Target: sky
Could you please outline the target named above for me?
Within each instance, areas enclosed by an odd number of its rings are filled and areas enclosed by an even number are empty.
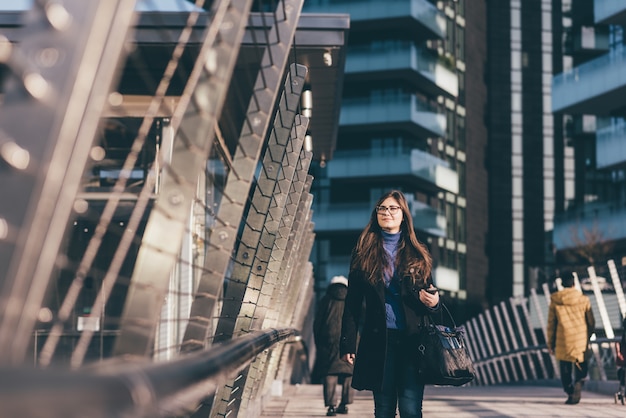
[[[29,9],[34,0],[0,0],[0,10],[6,11],[9,10],[22,10]]]
[[[137,0],[137,10],[145,10],[176,11],[180,11],[184,7],[186,11],[190,9],[194,6],[189,2],[185,0]],[[27,10],[31,8],[34,0],[0,0],[0,11]]]

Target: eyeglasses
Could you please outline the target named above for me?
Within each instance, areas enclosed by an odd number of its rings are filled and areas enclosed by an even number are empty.
[[[390,207],[384,206],[378,206],[377,205],[376,210],[378,214],[383,214],[388,211],[390,215],[394,215],[398,213],[398,212],[401,208],[398,206],[388,206]]]

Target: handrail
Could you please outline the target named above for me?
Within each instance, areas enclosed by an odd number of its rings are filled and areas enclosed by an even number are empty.
[[[478,359],[474,359],[476,364],[481,364],[490,362],[499,359],[508,357],[522,353],[534,352],[538,352],[538,351],[547,353],[548,349],[546,344],[539,344],[537,345],[531,345],[509,350],[505,352],[500,352],[490,356],[482,357]],[[606,338],[599,338],[590,341],[590,345],[599,345],[605,343],[615,343],[620,341],[620,338],[615,337],[613,338]]]
[[[224,380],[243,369],[260,353],[281,341],[298,334],[295,329],[285,328],[250,332],[244,336],[213,346],[206,350],[195,352],[165,363],[149,363],[143,359],[124,357],[101,363],[96,367],[74,372],[57,370],[46,370],[7,368],[0,370],[0,402],[3,417],[43,417],[47,418],[98,417],[145,417],[170,416],[197,406],[201,399],[211,395]]]
[[[554,379],[559,379],[558,366],[553,356],[548,353],[548,349],[546,343],[540,343],[504,350],[483,357],[477,354],[474,359],[474,365],[480,377],[473,384],[495,384],[519,381]],[[602,337],[590,341],[592,350],[589,366],[591,380],[607,380],[610,374],[609,368],[614,366],[613,362],[615,345],[621,338],[610,338]],[[515,368],[519,366],[518,373],[512,372],[509,367]],[[552,360],[551,368],[547,361]]]

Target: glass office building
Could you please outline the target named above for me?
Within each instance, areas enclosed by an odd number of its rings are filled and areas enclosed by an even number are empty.
[[[310,0],[305,3],[306,12],[350,13],[350,27],[337,146],[333,153],[315,165],[312,192],[315,196],[313,217],[316,231],[316,241],[312,255],[318,287],[323,288],[333,275],[347,275],[351,251],[360,232],[367,223],[374,204],[381,194],[392,188],[402,190],[408,198],[418,237],[430,247],[435,263],[433,275],[438,287],[457,300],[467,300],[467,230],[466,163],[467,157],[465,93],[464,89],[465,53],[464,1],[433,2],[425,0],[399,1],[344,1]]]
[[[434,277],[439,287],[469,315],[513,296],[524,296],[548,278],[546,266],[552,262],[551,233],[555,216],[566,200],[565,178],[571,178],[571,156],[552,114],[552,75],[560,70],[561,30],[561,1],[549,0],[523,1],[428,1],[424,0],[354,1],[308,0],[306,10],[349,13],[351,18],[338,140],[334,154],[314,169],[316,245],[312,256],[319,288],[335,274],[347,274],[350,253],[378,195],[395,186],[410,197],[418,235],[431,248],[436,266]]]
[[[624,45],[624,27],[626,23],[626,3],[608,0],[572,0],[563,2],[564,46],[562,55],[563,69],[553,77],[553,100],[552,107],[562,122],[564,136],[571,151],[571,173],[566,184],[568,192],[566,203],[557,217],[554,227],[554,246],[557,256],[556,264],[595,264],[613,258],[617,264],[624,264],[623,254],[626,247],[626,205],[626,124],[625,120],[626,98],[626,55]]]

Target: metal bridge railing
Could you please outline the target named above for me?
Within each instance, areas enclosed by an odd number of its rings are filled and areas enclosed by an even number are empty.
[[[477,369],[478,377],[475,383],[481,385],[550,380],[559,378],[559,371],[553,364],[546,344],[535,346],[529,346],[506,352],[501,352],[489,357],[476,359],[475,365]],[[602,338],[591,341],[590,346],[593,353],[589,360],[589,378],[593,380],[617,380],[617,367],[615,361],[615,343],[619,340],[616,338],[610,339]]]
[[[3,417],[45,417],[49,418],[98,417],[136,417],[179,416],[191,412],[202,399],[212,394],[229,379],[235,378],[257,356],[266,350],[280,350],[279,343],[298,334],[295,329],[277,329],[252,332],[244,336],[213,346],[211,350],[195,352],[168,362],[152,363],[142,359],[116,358],[108,361],[95,369],[87,369],[74,372],[50,370],[4,368],[0,370],[0,402]]]
[[[29,11],[0,11],[0,216],[0,401],[3,417],[162,416],[179,413],[195,417],[254,416],[273,382],[289,379],[288,359],[295,344],[279,344],[303,325],[313,298],[313,266],[308,260],[314,240],[310,167],[316,149],[318,158],[330,157],[335,139],[321,134],[336,131],[349,17],[308,16],[300,26],[303,0],[176,0],[155,2],[148,0],[38,0]],[[303,115],[300,98],[305,88],[321,100],[315,111],[317,122]],[[317,128],[319,141],[309,141]]]

